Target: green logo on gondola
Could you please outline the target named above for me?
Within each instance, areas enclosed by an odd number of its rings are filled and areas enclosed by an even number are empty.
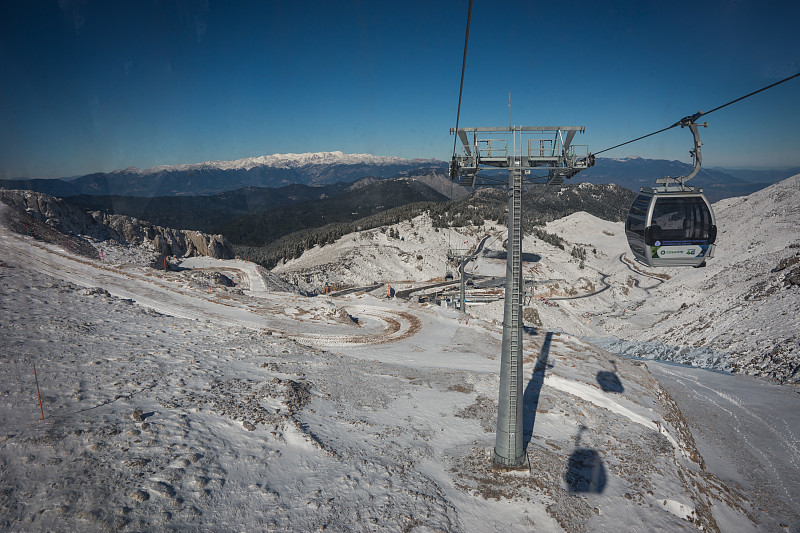
[[[701,257],[705,255],[705,247],[703,246],[695,247],[683,247],[675,249],[669,249],[672,247],[664,246],[650,246],[651,254],[651,258],[664,258],[674,256],[684,256]]]

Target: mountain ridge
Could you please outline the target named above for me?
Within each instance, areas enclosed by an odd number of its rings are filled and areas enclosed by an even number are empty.
[[[108,174],[121,173],[131,173],[150,174],[170,170],[218,169],[223,170],[243,169],[248,170],[257,166],[263,166],[287,168],[293,168],[317,164],[402,164],[406,162],[435,163],[442,163],[438,160],[417,158],[407,159],[394,156],[381,156],[369,154],[347,154],[340,151],[327,151],[323,152],[292,153],[264,155],[227,161],[223,160],[216,160],[196,163],[169,165],[159,165],[143,169],[133,166],[112,171]]]
[[[426,159],[408,159],[367,154],[345,154],[339,151],[298,154],[278,154],[228,161],[215,161],[191,164],[165,165],[143,169],[130,167],[105,173],[94,173],[70,179],[27,179],[3,180],[0,184],[3,188],[33,190],[57,196],[96,195],[113,195],[151,197],[164,196],[193,196],[214,194],[246,187],[278,187],[292,184],[325,185],[340,182],[353,182],[365,177],[387,178],[447,170],[447,163]]]
[[[26,178],[0,180],[0,187],[32,190],[61,197],[83,195],[112,195],[145,197],[210,195],[247,187],[278,187],[294,184],[317,186],[356,181],[366,177],[386,178],[435,173],[447,175],[449,163],[437,159],[405,158],[364,154],[347,154],[340,151],[264,155],[228,161],[209,161],[198,163],[156,166],[145,169],[130,167],[105,173],[101,172],[75,177],[50,179]],[[653,184],[655,179],[689,174],[692,165],[677,160],[655,159],[629,156],[625,158],[597,158],[594,166],[578,174],[572,182],[614,183],[635,190]],[[702,187],[712,202],[725,198],[746,195],[792,175],[792,170],[730,170],[719,167],[703,167],[693,182],[694,186]]]
[[[275,188],[261,187],[247,187],[231,191],[225,191],[213,195],[144,197],[115,195],[80,195],[64,197],[64,201],[88,211],[101,211],[130,216],[164,226],[212,232],[237,217],[256,214],[268,210],[285,208],[300,203],[327,199],[349,194],[368,186],[378,200],[382,194],[380,189],[390,187],[391,180],[412,180],[431,188],[425,200],[438,201],[447,198],[460,198],[468,194],[467,190],[451,182],[441,174],[434,172],[426,175],[416,175],[405,178],[392,178],[384,179],[373,177],[362,178],[352,183],[342,182],[316,186],[293,184]]]

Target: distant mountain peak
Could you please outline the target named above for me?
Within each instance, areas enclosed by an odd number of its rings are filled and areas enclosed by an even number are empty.
[[[312,165],[334,165],[338,164],[353,165],[361,164],[376,165],[394,165],[410,163],[420,164],[429,163],[433,164],[442,162],[435,159],[408,159],[392,156],[380,156],[369,154],[348,154],[338,150],[334,151],[319,152],[272,154],[227,161],[218,160],[187,164],[161,165],[145,169],[140,169],[134,166],[121,170],[112,171],[112,174],[135,174],[139,175],[152,174],[169,171],[214,170],[249,170],[255,167],[288,168],[292,169]]]
[[[339,182],[349,183],[365,177],[385,178],[429,173],[433,171],[446,171],[448,163],[434,159],[405,159],[400,157],[365,154],[348,154],[338,150],[325,152],[293,153],[265,155],[229,161],[211,161],[187,164],[163,165],[142,169],[132,166],[107,173],[95,173],[68,180],[46,180],[42,183],[29,180],[14,180],[6,183],[13,188],[34,188],[39,191],[64,196],[84,194],[101,195],[144,196],[206,195],[246,187],[278,187],[295,183],[313,185],[333,184]]]
[[[644,161],[645,159],[640,156],[634,155],[628,155],[628,156],[621,158],[597,158],[600,159],[606,159],[615,161],[623,163],[627,162],[636,161]]]

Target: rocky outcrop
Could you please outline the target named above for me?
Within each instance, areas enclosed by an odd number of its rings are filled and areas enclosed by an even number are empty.
[[[130,217],[122,215],[113,215],[93,211],[90,215],[102,225],[110,229],[127,243],[139,245],[143,243],[150,243],[156,253],[166,256],[184,257],[207,256],[222,259],[231,259],[235,256],[232,247],[222,235],[209,235],[198,231],[188,230],[178,230],[155,225]]]
[[[147,247],[160,256],[188,257],[197,256],[207,256],[222,259],[233,259],[235,253],[223,235],[209,235],[198,231],[180,230],[158,226],[127,216],[96,212],[87,213],[56,198],[45,194],[29,191],[0,189],[0,201],[65,234],[78,235],[97,241],[113,240],[121,244]]]
[[[105,240],[112,238],[109,232],[93,217],[87,214],[78,208],[69,205],[59,199],[46,194],[23,190],[14,190],[0,189],[0,201],[11,207],[28,215],[38,222],[42,222],[61,233],[75,235],[82,235],[97,240]]]

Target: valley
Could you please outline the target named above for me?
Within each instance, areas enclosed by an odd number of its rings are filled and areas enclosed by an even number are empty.
[[[800,2],[635,2],[271,2],[59,0],[0,4],[0,532],[339,532],[370,533],[605,532],[800,533],[800,156],[797,129]]]
[[[361,529],[479,531],[501,527],[510,530],[627,530],[643,527],[674,530],[751,531],[791,530],[798,524],[797,373],[797,286],[791,283],[797,234],[797,176],[748,197],[716,205],[722,229],[717,255],[706,268],[664,273],[632,263],[621,225],[580,212],[548,222],[542,239],[531,233],[523,242],[525,277],[536,282],[524,333],[527,472],[491,470],[503,300],[481,301],[479,279],[504,277],[504,227],[496,222],[440,229],[428,215],[349,234],[269,270],[248,261],[203,256],[171,257],[169,269],[150,268],[152,245],[92,239],[100,258],[77,255],[69,248],[2,228],[3,353],[15,355],[2,365],[3,424],[0,430],[4,529],[133,530],[171,528],[226,528],[233,522],[246,529]],[[466,270],[476,281],[467,291],[467,312],[415,300],[417,287],[436,285],[454,268],[446,253],[455,248],[476,251]],[[751,375],[738,376],[665,365],[653,358]],[[32,373],[36,364],[44,421],[40,416]],[[359,286],[362,290],[325,292],[326,283],[337,289]],[[782,406],[765,418],[770,402]],[[746,255],[734,243],[747,241]],[[761,323],[764,335],[750,334]]]

